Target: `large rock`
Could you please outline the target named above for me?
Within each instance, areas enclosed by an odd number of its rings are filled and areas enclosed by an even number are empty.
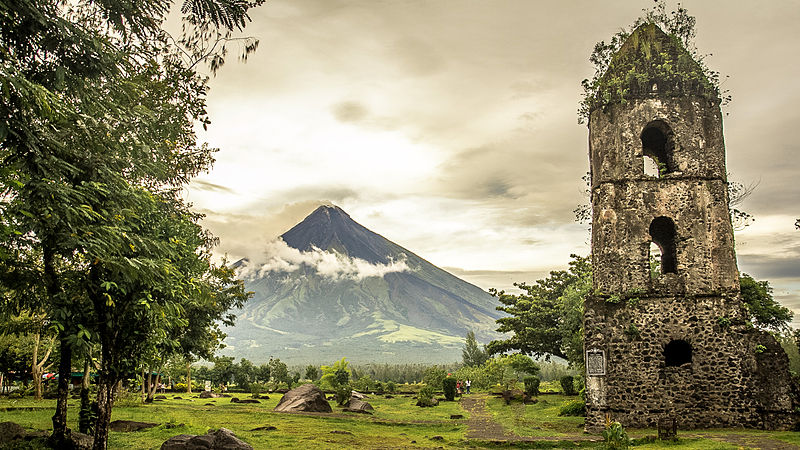
[[[313,384],[306,384],[289,391],[284,395],[274,409],[274,411],[281,412],[332,412],[332,408],[326,399],[324,393]]]
[[[210,432],[204,435],[189,435],[185,434],[174,436],[162,444],[161,450],[253,450],[252,446],[239,439],[229,430],[221,427],[219,430]]]
[[[110,422],[109,427],[110,431],[123,432],[132,432],[150,428],[152,428],[158,425],[157,423],[140,422],[136,421],[124,420],[117,420]]]
[[[13,422],[2,422],[0,425],[0,446],[2,446],[16,440],[24,438],[26,436],[26,432],[24,428],[17,424]]]
[[[374,409],[369,403],[354,397],[349,400],[349,401],[345,406],[344,411],[351,412],[366,414],[370,414]]]
[[[210,391],[204,391],[200,393],[199,398],[204,398],[202,399],[211,398],[218,398],[222,397],[222,394],[218,394]]]

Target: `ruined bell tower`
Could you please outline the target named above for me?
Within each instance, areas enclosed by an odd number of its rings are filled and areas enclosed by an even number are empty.
[[[600,430],[607,416],[627,426],[654,427],[660,419],[676,418],[680,428],[744,426],[769,429],[794,427],[792,386],[786,355],[775,339],[749,325],[740,297],[733,233],[729,212],[724,143],[719,99],[698,65],[680,42],[651,23],[638,27],[615,54],[601,82],[608,88],[605,102],[591,111],[589,121],[589,148],[591,172],[593,293],[585,302],[584,324],[587,378],[587,430]]]

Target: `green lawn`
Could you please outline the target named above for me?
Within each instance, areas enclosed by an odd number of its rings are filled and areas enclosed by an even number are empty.
[[[180,434],[201,434],[220,427],[231,429],[236,435],[258,449],[267,448],[339,449],[352,448],[470,448],[508,446],[503,444],[465,440],[467,414],[457,402],[441,402],[439,406],[431,408],[419,408],[412,397],[398,395],[391,399],[375,396],[368,399],[375,409],[373,416],[344,412],[333,404],[334,414],[308,415],[271,412],[282,395],[276,394],[258,404],[231,403],[229,398],[209,399],[189,398],[188,394],[179,394],[183,399],[173,399],[174,395],[168,394],[168,400],[140,406],[115,406],[112,420],[130,420],[159,423],[155,428],[132,433],[111,432],[109,448],[156,449],[170,437]],[[561,404],[575,398],[558,395],[540,395],[538,403],[530,405],[515,403],[507,406],[502,399],[490,397],[486,401],[487,411],[508,430],[520,436],[541,439],[535,442],[515,443],[514,448],[550,448],[595,447],[597,443],[587,441],[590,436],[583,433],[583,419],[579,417],[558,417]],[[800,446],[800,433],[747,430],[711,430],[679,431],[680,440],[675,443],[653,440],[656,430],[628,430],[636,449],[720,449],[757,448],[765,437]],[[29,398],[16,400],[0,398],[0,422],[13,421],[32,431],[50,430],[55,400],[36,402]],[[77,429],[77,400],[69,400],[69,427]],[[463,414],[466,419],[450,420],[452,414]],[[276,430],[253,430],[265,426],[274,426]],[[242,399],[250,395],[233,394]]]
[[[203,434],[212,429],[223,427],[230,429],[239,437],[257,448],[383,448],[387,447],[404,448],[462,445],[466,427],[463,420],[450,420],[450,414],[466,415],[457,402],[443,402],[436,408],[421,408],[414,406],[416,399],[400,396],[389,400],[378,396],[367,399],[375,408],[374,415],[344,413],[332,402],[335,415],[302,415],[271,412],[282,395],[277,394],[259,404],[245,404],[231,403],[229,398],[208,399],[190,398],[184,393],[178,401],[167,395],[168,400],[135,407],[115,406],[111,420],[129,420],[160,423],[158,427],[131,433],[111,432],[109,442],[109,448],[157,448],[170,437],[180,434]],[[0,399],[0,421],[13,421],[30,430],[50,430],[55,400],[34,401],[29,399],[12,400]],[[69,400],[69,427],[77,429],[77,400]],[[257,427],[274,426],[276,430],[251,431]],[[441,440],[431,440],[435,436],[441,436]],[[237,395],[248,399],[250,395]]]

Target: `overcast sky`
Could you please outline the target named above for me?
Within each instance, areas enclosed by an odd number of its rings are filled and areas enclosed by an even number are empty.
[[[582,93],[579,82],[594,73],[588,58],[595,43],[634,21],[651,1],[532,1],[271,0],[254,12],[247,33],[260,39],[258,51],[242,64],[232,58],[212,81],[209,102],[212,124],[199,138],[220,149],[214,170],[194,180],[186,196],[206,218],[203,224],[221,238],[219,254],[260,259],[268,241],[296,224],[320,204],[337,204],[359,223],[482,288],[510,288],[513,281],[532,281],[567,265],[570,253],[589,254],[588,226],[575,223],[572,210],[585,200],[583,176],[588,170],[587,127],[577,123],[576,107]],[[800,314],[800,232],[793,227],[800,214],[800,147],[797,128],[800,123],[800,31],[800,0],[774,0],[767,2],[688,0],[681,2],[697,20],[697,46],[702,53],[713,53],[707,64],[728,77],[722,87],[731,91],[733,102],[723,109],[728,165],[732,180],[759,186],[741,207],[755,216],[756,222],[736,235],[739,269],[772,283],[777,298]]]

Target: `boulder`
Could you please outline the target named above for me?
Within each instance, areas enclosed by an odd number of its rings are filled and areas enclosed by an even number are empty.
[[[207,399],[208,398],[217,398],[221,397],[221,395],[210,391],[204,391],[200,393],[199,398]]]
[[[424,402],[418,399],[416,406],[425,407],[431,407],[436,406],[439,404],[439,400],[436,398],[431,398],[430,402]]]
[[[368,398],[368,396],[362,393],[356,391],[352,391],[351,394],[351,398],[355,398],[361,400]]]
[[[458,420],[459,419],[464,419],[464,416],[461,414],[452,414],[450,417],[450,419]]]
[[[54,440],[52,437],[48,438],[48,444],[51,448],[77,450],[91,450],[93,446],[93,437],[90,435],[73,431],[68,429],[66,434],[63,440]]]
[[[123,432],[132,432],[150,428],[157,426],[159,424],[153,423],[141,422],[126,420],[117,420],[110,422],[109,427],[110,431]]]
[[[231,403],[238,403],[240,402],[239,398],[236,397],[232,397],[231,399]]]
[[[204,435],[190,435],[184,434],[172,437],[161,445],[161,450],[198,450],[202,449],[219,450],[253,450],[252,446],[239,439],[230,430],[223,428],[218,429],[220,430],[212,431]]]
[[[165,400],[168,398],[164,395],[157,395],[153,398],[156,399]]]
[[[26,432],[23,427],[13,422],[0,422],[0,447],[13,441],[24,438],[26,436]]]
[[[345,406],[344,411],[349,412],[353,412],[366,414],[370,414],[374,409],[369,403],[356,398],[351,398]]]
[[[277,427],[269,425],[264,425],[266,426],[256,427],[256,428],[249,430],[252,431],[270,431],[277,430]]]
[[[260,400],[254,399],[240,399],[238,403],[254,404],[258,404],[261,403]]]
[[[306,384],[289,391],[284,395],[274,409],[274,411],[279,412],[332,412],[332,408],[326,399],[324,394],[319,388],[312,384]]]
[[[182,399],[182,397],[180,396],[174,396],[173,399],[175,400]]]

